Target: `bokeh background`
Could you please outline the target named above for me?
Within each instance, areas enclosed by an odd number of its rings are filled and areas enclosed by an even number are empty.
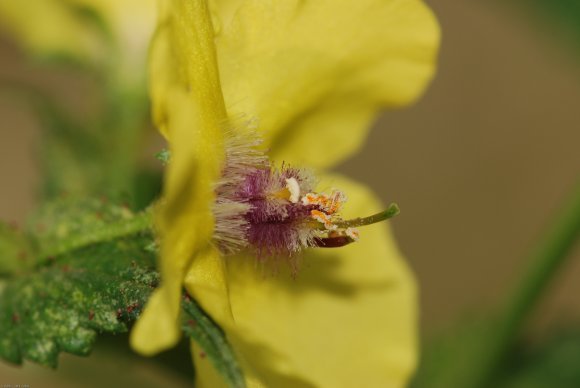
[[[442,25],[443,39],[437,76],[425,95],[416,105],[404,110],[386,113],[377,123],[361,153],[340,165],[339,170],[370,185],[386,201],[397,201],[403,213],[392,222],[397,239],[419,281],[421,292],[421,329],[427,337],[464,316],[493,306],[510,287],[526,265],[526,254],[580,176],[580,46],[572,25],[549,13],[543,2],[458,1],[440,0],[430,2]],[[3,96],[0,100],[0,219],[21,223],[34,206],[35,190],[39,179],[36,167],[36,150],[42,146],[39,139],[40,128],[32,113],[22,102]],[[0,80],[15,79],[30,81],[57,92],[77,109],[87,108],[94,85],[88,80],[30,64],[12,41],[5,34],[0,36]],[[580,312],[578,297],[580,290],[580,250],[576,249],[534,318],[532,329],[540,335],[547,328],[576,320]],[[187,383],[150,368],[146,361],[129,366],[108,365],[106,354],[95,355],[119,387],[126,378],[140,378],[144,386],[159,386],[163,382],[178,386]],[[75,381],[67,383],[59,375],[34,366],[22,369],[0,366],[0,376],[11,376],[13,383],[44,386],[50,383],[60,386],[75,386]],[[90,371],[85,360],[66,356],[62,359],[65,373],[76,370],[86,384]],[[123,367],[123,377],[116,373]],[[103,385],[97,378],[94,386]]]

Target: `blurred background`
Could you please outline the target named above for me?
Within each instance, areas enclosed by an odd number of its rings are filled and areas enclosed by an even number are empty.
[[[423,329],[432,330],[465,312],[493,302],[508,289],[526,263],[522,261],[550,218],[572,191],[580,175],[580,11],[573,19],[574,10],[564,8],[556,16],[550,13],[555,5],[540,1],[514,2],[460,2],[444,0],[430,2],[442,25],[443,37],[438,70],[435,80],[421,101],[411,108],[385,114],[377,124],[362,152],[341,166],[341,170],[369,184],[387,201],[398,201],[403,213],[393,221],[396,237],[420,280],[423,307]],[[580,291],[580,261],[572,259],[537,317],[537,324],[547,325],[559,319],[573,318],[580,310],[577,296]],[[569,16],[577,30],[565,23]],[[575,258],[580,260],[580,252],[577,248]]]
[[[386,114],[378,121],[362,151],[337,169],[368,184],[386,201],[398,201],[403,213],[392,222],[397,239],[419,281],[421,293],[421,328],[427,337],[469,314],[494,305],[513,283],[525,265],[526,253],[542,232],[547,222],[573,188],[580,176],[580,38],[580,12],[575,2],[554,2],[563,8],[540,1],[519,2],[438,0],[429,2],[438,17],[444,31],[437,76],[425,95],[414,107]],[[35,166],[37,149],[42,146],[39,139],[40,125],[25,104],[3,96],[0,101],[0,180],[1,184],[0,219],[20,223],[33,208],[39,175]],[[96,84],[80,76],[76,78],[28,63],[19,48],[5,34],[0,36],[0,79],[30,80],[58,93],[77,108],[90,104],[90,95]],[[577,296],[580,291],[580,251],[578,246],[535,316],[531,330],[539,335],[552,327],[577,320],[580,310]],[[0,374],[22,378],[26,371],[0,365]],[[63,357],[63,368],[82,368],[83,361],[73,357]],[[59,378],[52,372],[32,366],[43,383],[48,376]],[[26,380],[12,382],[33,385],[27,374]],[[148,380],[152,387],[160,385],[156,380]]]

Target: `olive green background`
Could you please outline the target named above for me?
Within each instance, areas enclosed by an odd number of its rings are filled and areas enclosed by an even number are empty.
[[[566,41],[565,32],[530,15],[525,9],[496,2],[464,2],[443,0],[431,2],[443,28],[443,40],[437,77],[423,98],[413,107],[384,115],[378,122],[362,151],[337,169],[368,184],[386,201],[398,201],[403,211],[392,223],[399,243],[416,275],[420,286],[422,329],[429,333],[470,312],[479,312],[499,301],[525,267],[525,254],[541,233],[545,224],[580,176],[580,56]],[[39,125],[24,104],[2,96],[0,107],[0,219],[21,222],[34,205],[34,194],[38,179],[35,167],[35,150],[43,145],[38,141]],[[5,37],[0,44],[0,79],[31,79],[59,92],[74,108],[84,109],[91,104],[85,97],[94,85],[80,78],[71,85],[69,77],[26,64],[18,49]],[[575,319],[580,311],[577,295],[580,291],[580,250],[576,249],[574,256],[543,303],[534,321],[535,331]],[[35,377],[13,368],[0,367],[0,374],[29,379],[10,383],[48,384],[43,377],[53,372],[43,372]],[[70,369],[87,363],[66,356],[64,364]],[[160,385],[156,380],[144,379],[153,386]],[[179,386],[180,382],[171,380],[171,386]]]

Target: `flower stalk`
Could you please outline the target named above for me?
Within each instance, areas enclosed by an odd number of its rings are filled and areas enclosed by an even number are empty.
[[[486,341],[487,345],[479,355],[479,360],[474,360],[473,364],[477,368],[472,376],[473,380],[466,386],[473,388],[485,388],[493,385],[493,380],[499,367],[505,360],[513,344],[518,338],[523,328],[564,264],[580,235],[580,182],[578,182],[571,197],[556,216],[551,226],[543,238],[539,240],[538,245],[534,248],[526,261],[529,265],[519,283],[517,283],[499,313],[494,330]]]

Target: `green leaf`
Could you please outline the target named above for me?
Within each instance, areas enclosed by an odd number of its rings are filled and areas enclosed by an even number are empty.
[[[0,294],[0,357],[8,361],[19,364],[25,359],[56,368],[59,353],[63,351],[79,355],[88,355],[98,333],[120,333],[128,330],[128,323],[134,321],[158,281],[158,276],[154,269],[155,257],[143,247],[151,237],[133,237],[94,245],[63,254],[54,260],[52,264],[31,273],[14,278],[6,282]]]
[[[15,227],[0,223],[0,276],[12,274],[24,270],[32,265],[33,255],[30,245],[30,241],[24,233],[16,227]]]
[[[131,211],[128,205],[118,205],[106,198],[73,198],[64,196],[57,200],[46,203],[31,219],[27,226],[27,230],[36,246],[38,258],[41,262],[78,248],[92,244],[114,239],[120,236],[126,236],[144,230],[148,230],[152,223],[150,210],[135,214]]]
[[[12,277],[5,281],[0,292],[0,357],[18,364],[24,359],[55,367],[60,351],[83,355],[89,352],[98,332],[120,333],[127,330],[127,324],[134,320],[158,281],[158,275],[155,270],[155,252],[144,248],[154,241],[149,229],[151,221],[148,211],[135,215],[125,206],[115,205],[104,199],[85,199],[63,198],[56,201],[45,204],[27,226],[23,233],[0,227],[0,262],[12,270]],[[26,252],[26,266],[20,265],[22,252]]]
[[[203,349],[204,353],[213,364],[216,369],[232,388],[245,388],[245,381],[243,375],[232,350],[223,332],[202,310],[196,302],[186,295],[182,303],[183,312],[183,324],[182,326],[184,333],[192,339]]]
[[[105,199],[84,199],[62,198],[42,207],[27,226],[25,242],[34,247],[32,260],[34,271],[25,272],[21,269],[0,285],[0,358],[18,364],[28,360],[52,367],[57,367],[59,353],[66,352],[78,355],[88,355],[99,333],[121,333],[127,331],[131,323],[135,321],[159,280],[159,276],[155,269],[156,245],[150,230],[152,220],[149,212],[134,214],[125,206],[118,206]],[[195,340],[232,388],[245,388],[244,378],[223,332],[190,297],[185,296],[183,302],[183,330],[191,339]],[[20,249],[12,232],[6,228],[11,257]]]

